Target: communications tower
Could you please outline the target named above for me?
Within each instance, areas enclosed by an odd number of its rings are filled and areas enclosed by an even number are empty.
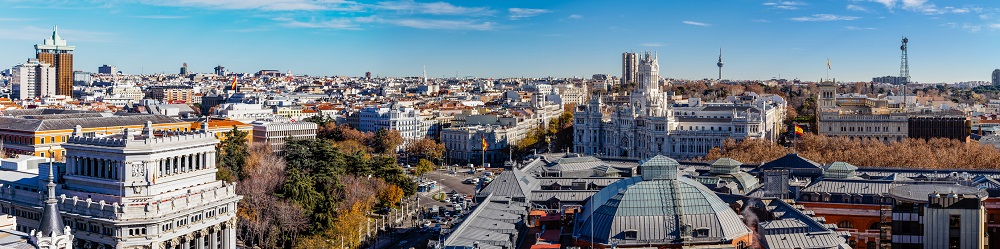
[[[721,76],[723,64],[724,64],[722,58],[722,50],[720,47],[720,52],[718,60],[717,65],[719,69],[718,78],[719,81],[721,81]]]
[[[907,86],[910,81],[909,69],[908,62],[907,47],[908,39],[904,36],[901,41],[901,55],[900,76],[903,85],[903,89],[904,111],[907,109],[908,105],[907,97],[908,93]]]

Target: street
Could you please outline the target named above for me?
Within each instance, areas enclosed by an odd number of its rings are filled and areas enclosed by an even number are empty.
[[[427,192],[419,193],[416,195],[419,200],[419,210],[425,211],[434,206],[450,211],[454,211],[454,206],[446,202],[434,200],[433,195],[440,193],[451,193],[453,190],[462,195],[474,195],[475,191],[476,185],[462,183],[465,179],[482,176],[482,172],[477,172],[477,174],[469,174],[467,170],[461,173],[457,172],[454,175],[445,170],[439,170],[426,173],[423,177],[424,181],[437,181],[437,189]],[[437,239],[438,233],[433,232],[422,229],[422,225],[428,220],[424,219],[417,222],[415,228],[405,233],[390,237],[385,235],[381,240],[389,240],[378,244],[375,248],[401,248],[405,249],[412,248],[420,249],[425,248],[430,239]],[[402,228],[413,228],[408,221]],[[442,228],[450,228],[450,224],[440,224]],[[440,223],[431,222],[432,227]],[[401,235],[402,237],[395,237]]]

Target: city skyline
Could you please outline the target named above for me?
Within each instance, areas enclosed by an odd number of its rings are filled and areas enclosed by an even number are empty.
[[[50,36],[52,25],[60,25],[60,35],[76,48],[73,69],[94,72],[103,64],[113,65],[128,74],[149,73],[176,73],[183,63],[188,63],[192,72],[211,73],[217,64],[238,72],[255,72],[262,69],[290,70],[296,74],[362,76],[367,71],[379,76],[420,76],[425,65],[428,77],[588,77],[593,74],[621,75],[621,52],[650,50],[659,53],[663,78],[716,79],[719,48],[725,49],[723,79],[756,80],[777,77],[813,81],[825,77],[827,57],[832,63],[831,77],[843,81],[869,81],[873,77],[899,75],[899,39],[909,37],[910,69],[913,82],[989,81],[992,70],[1000,67],[1000,52],[992,48],[1000,34],[1000,4],[987,1],[880,0],[874,1],[732,1],[727,4],[696,2],[551,2],[393,1],[371,2],[285,0],[281,1],[218,1],[196,0],[161,2],[98,1],[81,3],[54,1],[6,1],[10,7],[0,11],[0,45],[9,48],[0,57],[7,68],[34,56],[31,46]]]

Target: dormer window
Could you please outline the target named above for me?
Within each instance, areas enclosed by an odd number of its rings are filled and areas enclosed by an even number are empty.
[[[697,238],[701,238],[708,237],[709,235],[709,228],[699,228],[694,230],[693,236]]]
[[[636,230],[628,230],[624,231],[624,239],[629,240],[636,240],[638,236],[638,231]]]

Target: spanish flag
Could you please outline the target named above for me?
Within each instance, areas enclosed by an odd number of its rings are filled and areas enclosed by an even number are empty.
[[[486,151],[488,147],[488,144],[485,138],[485,135],[481,135],[482,148],[484,152],[485,151]]]
[[[827,58],[827,62],[828,70],[832,69],[831,68],[831,64],[829,58]]]
[[[236,76],[233,76],[233,80],[231,84],[231,90],[236,90],[237,78]]]
[[[803,136],[804,132],[803,128],[796,124],[795,126],[794,124],[794,129],[795,135],[799,136]]]

